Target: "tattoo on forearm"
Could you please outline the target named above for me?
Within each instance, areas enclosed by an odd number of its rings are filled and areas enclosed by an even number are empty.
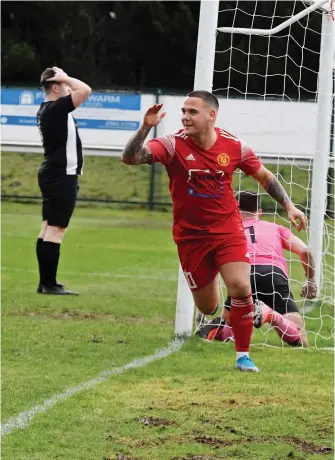
[[[268,194],[272,197],[285,209],[286,209],[287,205],[291,203],[291,201],[284,189],[283,187],[275,176],[273,175],[268,181],[266,185],[264,187]]]
[[[151,128],[147,127],[141,126],[135,135],[129,140],[124,149],[122,155],[122,159],[125,163],[130,165],[143,164],[152,164],[152,155],[149,148],[143,145],[146,138]]]

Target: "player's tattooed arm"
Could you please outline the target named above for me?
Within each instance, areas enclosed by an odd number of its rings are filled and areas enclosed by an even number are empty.
[[[272,198],[275,200],[287,211],[288,217],[291,222],[295,227],[299,231],[303,229],[306,230],[307,226],[307,219],[303,212],[295,207],[291,200],[285,191],[283,187],[273,173],[267,169],[262,165],[257,173],[253,174],[253,178],[257,180]]]
[[[292,202],[283,187],[278,180],[272,173],[264,185],[264,188],[271,197],[273,198],[287,211],[288,207],[292,206]]]
[[[134,136],[132,136],[126,145],[122,153],[121,160],[124,163],[128,165],[148,164],[152,164],[152,155],[149,148],[143,145],[146,138],[151,128],[151,126],[142,125],[138,130]]]
[[[159,112],[164,104],[155,104],[149,108],[144,115],[143,123],[134,136],[130,139],[125,147],[121,157],[122,162],[129,165],[146,164],[152,164],[153,159],[151,151],[148,147],[143,145],[146,138],[151,128],[159,124],[165,115],[165,112]]]
[[[286,210],[293,205],[293,204],[283,187],[278,180],[274,174],[262,165],[258,172],[252,176],[262,185],[262,186],[271,197],[275,200]]]

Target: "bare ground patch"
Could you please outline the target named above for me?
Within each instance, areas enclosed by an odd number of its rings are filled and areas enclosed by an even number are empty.
[[[189,456],[178,457],[174,457],[170,460],[214,460],[219,458],[217,457],[200,455],[187,455]]]
[[[164,426],[174,425],[176,423],[173,421],[161,418],[158,418],[150,416],[151,417],[147,417],[139,418],[138,421],[144,425],[149,426],[161,427]]]
[[[204,435],[206,436],[196,436],[193,438],[196,442],[216,448],[225,447],[232,445],[236,443],[236,440],[228,441],[215,437]]]
[[[310,442],[305,441],[298,438],[292,437],[290,438],[281,438],[281,440],[293,446],[302,451],[314,454],[322,454],[327,455],[332,453],[333,449],[329,447],[323,446],[318,446]]]
[[[139,458],[135,457],[130,457],[125,455],[121,453],[119,453],[115,456],[111,457],[104,457],[103,460],[139,460]]]

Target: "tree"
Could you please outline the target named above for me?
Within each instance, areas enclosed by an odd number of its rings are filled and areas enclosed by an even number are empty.
[[[64,68],[68,73],[86,81],[95,88],[148,91],[158,87],[168,92],[184,92],[193,88],[200,2],[176,1],[106,1],[71,2],[59,1],[20,2],[2,2],[2,80],[4,84],[22,84],[36,85],[41,72],[47,67],[54,65]],[[214,88],[224,88],[221,92],[225,94],[229,79],[230,95],[251,94],[285,94],[290,97],[309,97],[316,90],[318,63],[319,35],[311,30],[320,27],[320,14],[308,17],[310,27],[306,27],[307,17],[290,27],[290,40],[255,36],[218,34],[217,42],[216,69],[222,71],[214,74]],[[239,1],[237,10],[235,0],[221,5],[225,12],[219,15],[219,26],[232,25],[266,28],[275,26],[304,7],[302,2],[262,2]],[[304,66],[301,65],[302,47],[304,43]],[[230,52],[232,46],[235,50],[231,59]]]

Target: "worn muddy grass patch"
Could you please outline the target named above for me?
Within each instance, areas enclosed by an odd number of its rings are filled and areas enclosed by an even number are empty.
[[[149,416],[151,417],[142,417],[137,420],[142,424],[146,426],[163,427],[164,427],[175,424],[176,422],[174,421],[162,418],[155,417]]]
[[[333,449],[329,447],[321,446],[316,445],[310,442],[305,441],[297,438],[283,438],[282,440],[287,443],[291,445],[304,452],[314,454],[319,454],[328,455],[332,453]]]
[[[245,438],[239,438],[238,443],[248,444],[249,443],[269,443],[271,444],[280,442],[284,442],[297,448],[297,449],[306,453],[329,455],[334,451],[331,447],[319,446],[309,442],[296,438],[264,437],[250,437]],[[233,445],[238,442],[235,440],[227,441],[223,439],[218,438],[209,436],[195,436],[193,441],[206,445],[211,446],[215,448],[219,448]]]
[[[219,458],[219,457],[199,455],[186,455],[188,456],[178,457],[174,457],[170,460],[214,460]]]
[[[115,456],[111,457],[103,457],[103,460],[141,460],[137,457],[138,458],[132,457],[130,457],[120,453]]]

